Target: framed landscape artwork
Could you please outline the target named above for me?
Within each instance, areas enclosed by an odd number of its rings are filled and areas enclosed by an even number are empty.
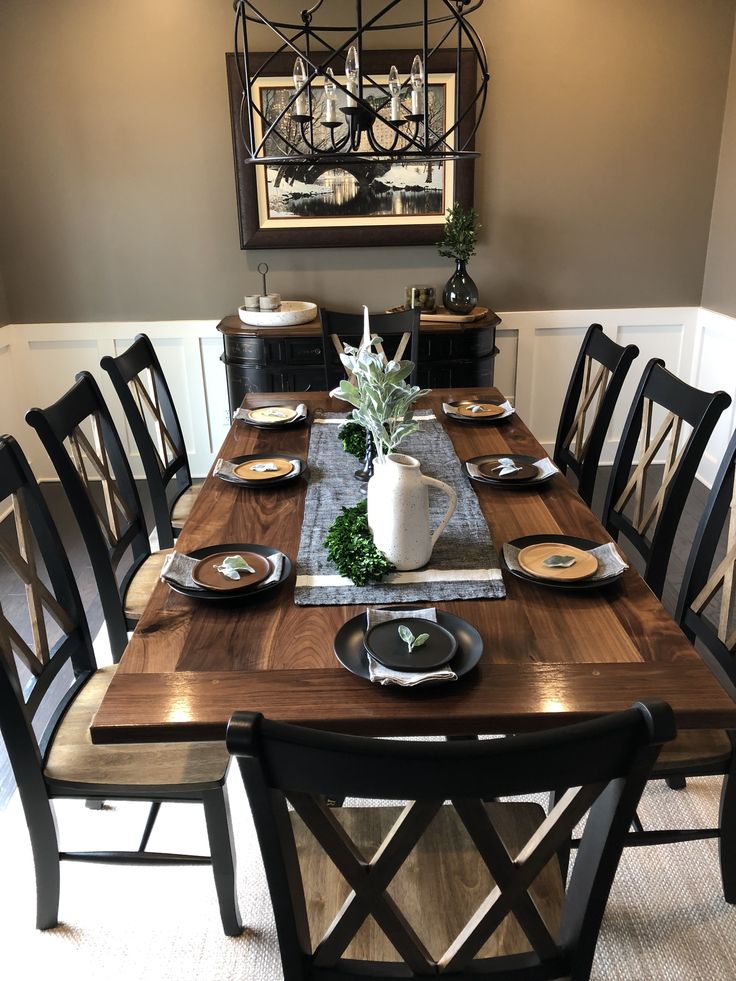
[[[440,239],[446,212],[455,202],[469,208],[473,202],[473,159],[440,163],[396,163],[386,159],[354,162],[348,167],[321,162],[267,166],[248,162],[241,130],[242,91],[233,53],[227,54],[227,71],[233,138],[241,249],[349,246],[379,246],[433,244]],[[456,61],[454,52],[438,52],[432,59],[428,91],[429,127],[446,130],[453,124],[456,101]],[[252,69],[269,59],[268,74],[252,88],[267,119],[273,119],[293,92],[293,55],[250,54]],[[364,52],[365,68],[381,86],[387,80],[378,73],[386,72],[391,63],[410,64],[415,52],[398,51],[380,52]],[[459,101],[461,115],[475,86],[462,82]],[[467,79],[475,64],[470,51],[461,66],[461,80]],[[474,124],[472,111],[463,120],[460,129],[461,143]],[[389,126],[382,136],[380,121],[376,123],[376,135],[383,143],[390,141]],[[322,96],[318,86],[314,86],[315,114],[319,113]],[[260,118],[255,117],[256,139],[262,138]],[[283,152],[275,143],[267,148],[269,155]],[[242,113],[243,125],[248,127],[248,113]],[[367,88],[364,97],[370,101],[373,93]],[[404,92],[408,112],[409,93]]]

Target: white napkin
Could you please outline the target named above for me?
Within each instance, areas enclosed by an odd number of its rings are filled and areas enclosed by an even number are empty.
[[[533,479],[540,482],[560,472],[558,467],[548,458],[543,458],[531,464],[539,470],[538,477]],[[466,464],[466,469],[471,476],[484,480],[488,479],[486,475],[482,473],[476,465],[468,461]]]
[[[603,580],[627,570],[629,566],[623,561],[614,543],[608,543],[590,550],[590,554],[594,555],[598,560],[598,567],[595,573],[588,578],[592,580]],[[518,556],[520,549],[506,542],[503,547],[504,558],[510,569],[527,574],[518,563]],[[564,543],[560,543],[560,553],[564,552]]]
[[[216,462],[213,472],[214,475],[251,486],[252,482],[235,473],[235,468],[241,465],[219,458]],[[301,462],[297,459],[288,460],[294,468],[290,473],[282,476],[289,476],[298,475],[301,471]]]
[[[477,414],[480,419],[489,418],[500,419],[505,418],[514,413],[514,408],[507,399],[498,406],[504,410],[502,414],[492,416],[488,416],[484,413]],[[452,416],[456,416],[460,415],[456,408],[444,402],[442,408],[446,415]],[[468,416],[464,414],[460,418],[472,418],[472,416]]]
[[[194,582],[192,578],[192,571],[201,560],[192,557],[186,554],[175,551],[168,555],[163,564],[160,577],[162,581],[182,586],[189,589],[206,591],[205,588]],[[263,580],[257,584],[259,587],[280,579],[283,567],[283,553],[277,551],[268,556],[273,566],[272,572]]]
[[[295,407],[296,416],[287,423],[281,422],[276,422],[272,425],[280,425],[294,423],[301,421],[307,417],[308,411],[307,407],[303,402]],[[247,422],[251,422],[250,418],[248,414],[251,410],[240,407],[235,410],[232,419]]]
[[[438,680],[457,681],[457,674],[448,667],[426,672],[410,672],[393,670],[378,663],[366,650],[369,666],[370,681],[382,685],[397,685],[405,687],[410,687],[418,685],[426,681]],[[367,615],[367,630],[379,623],[411,617],[437,622],[436,608],[427,608],[416,610],[390,610],[369,607],[366,611]]]

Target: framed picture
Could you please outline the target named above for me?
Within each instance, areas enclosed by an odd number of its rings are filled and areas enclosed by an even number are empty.
[[[241,127],[242,91],[233,53],[226,55],[234,154],[241,249],[362,246],[431,245],[440,239],[447,209],[458,203],[467,208],[473,205],[474,160],[397,163],[387,160],[356,160],[348,169],[332,163],[268,165],[247,162]],[[433,55],[427,95],[430,116],[437,130],[447,130],[453,125],[456,102],[456,52],[442,51]],[[293,55],[250,54],[252,70],[268,61],[268,72],[252,89],[267,120],[273,118],[284,104],[285,93],[293,94]],[[382,86],[387,80],[379,72],[387,72],[391,63],[410,64],[416,52],[395,51],[363,53],[364,69]],[[470,73],[476,69],[472,51],[463,52],[461,65],[460,114],[464,112],[475,89]],[[461,144],[474,127],[473,112],[466,114],[460,128]],[[261,120],[255,115],[256,139],[261,139]],[[317,107],[322,96],[318,85],[312,91]],[[248,126],[248,113],[242,113],[243,125]],[[283,151],[273,146],[274,155]],[[372,98],[368,88],[364,97]]]

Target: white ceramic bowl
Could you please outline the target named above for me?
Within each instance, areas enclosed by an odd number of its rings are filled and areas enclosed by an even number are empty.
[[[317,315],[317,304],[306,301],[282,301],[279,311],[262,311],[246,310],[244,306],[239,307],[239,315],[242,322],[248,325],[262,327],[281,327],[299,325],[313,320]]]

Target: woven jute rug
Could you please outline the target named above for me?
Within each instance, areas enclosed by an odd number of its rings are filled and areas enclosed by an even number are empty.
[[[267,888],[247,804],[238,773],[233,769],[229,778],[239,863],[238,875],[241,909],[247,929],[239,939],[228,939],[221,931],[211,873],[208,868],[128,868],[65,863],[62,867],[61,926],[42,934],[34,929],[34,888],[32,863],[23,816],[17,796],[0,816],[0,930],[3,979],[104,979],[108,981],[278,981],[282,978]],[[732,981],[736,976],[736,910],[722,900],[715,842],[699,842],[685,845],[631,849],[624,855],[604,920],[593,975],[599,981],[702,981]],[[136,847],[145,819],[146,807],[132,802],[94,812],[75,802],[60,802],[57,810],[64,848]],[[716,819],[719,787],[716,777],[689,781],[686,791],[674,792],[659,784],[648,789],[639,812],[647,825],[656,826],[657,822],[708,823]],[[185,805],[163,805],[150,848],[207,851],[207,844],[201,807]]]

